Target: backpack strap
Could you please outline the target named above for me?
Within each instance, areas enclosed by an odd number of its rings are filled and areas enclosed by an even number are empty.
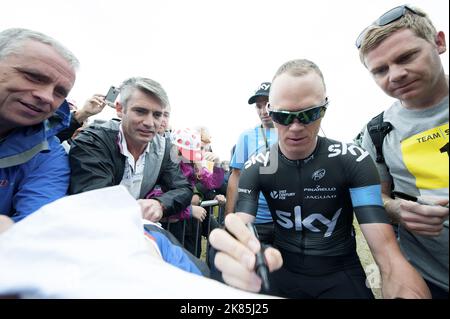
[[[367,125],[368,132],[371,138],[376,150],[376,163],[384,163],[385,161],[382,151],[382,147],[385,136],[393,129],[392,123],[383,121],[384,112],[381,113],[374,117]]]

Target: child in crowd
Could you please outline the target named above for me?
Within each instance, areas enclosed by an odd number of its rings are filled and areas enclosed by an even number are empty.
[[[177,160],[180,160],[180,167],[183,173],[194,188],[199,183],[205,188],[209,190],[218,188],[222,185],[224,178],[224,170],[220,166],[220,159],[213,153],[208,151],[209,142],[201,139],[201,133],[195,130],[187,128],[174,130],[171,135],[171,140],[176,150],[173,154],[178,155]],[[203,197],[200,192],[194,190],[194,194],[191,202],[193,211],[198,210],[205,214],[202,220],[202,226],[201,233],[206,238],[211,230],[219,226],[214,216],[209,215],[204,208],[200,207]],[[201,237],[198,230],[198,225],[191,218],[187,222],[186,236],[184,242],[185,247],[196,256],[199,257],[201,253]],[[205,165],[208,162],[213,163],[212,173]]]

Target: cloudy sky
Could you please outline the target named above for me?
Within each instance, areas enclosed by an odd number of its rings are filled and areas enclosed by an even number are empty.
[[[81,104],[94,93],[106,94],[110,85],[117,85],[130,76],[145,76],[160,82],[168,93],[172,108],[172,126],[177,128],[201,125],[209,126],[213,139],[213,147],[222,159],[226,159],[240,132],[257,124],[258,120],[255,109],[246,102],[261,81],[270,81],[277,68],[289,59],[307,58],[317,63],[324,73],[331,104],[322,125],[325,134],[334,139],[350,141],[367,121],[392,102],[375,84],[359,60],[354,41],[361,30],[387,10],[404,2],[394,0],[307,0],[230,0],[226,1],[204,0],[77,0],[14,0],[3,1],[0,16],[0,29],[12,27],[25,27],[46,33],[56,38],[75,53],[81,62],[76,84],[69,96]],[[428,12],[437,28],[449,36],[449,0],[417,0],[413,3]],[[114,115],[113,109],[108,109],[100,114],[103,119]],[[448,52],[442,55],[445,70],[448,74]]]

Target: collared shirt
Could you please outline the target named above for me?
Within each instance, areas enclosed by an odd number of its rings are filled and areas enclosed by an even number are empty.
[[[120,124],[119,129],[119,138],[118,142],[120,149],[121,154],[125,155],[127,160],[126,159],[124,174],[120,184],[126,187],[130,193],[135,199],[139,199],[140,191],[143,179],[145,164],[146,153],[149,153],[150,143],[148,143],[146,148],[144,152],[140,155],[137,161],[135,161],[134,157],[128,150],[128,149],[124,133],[123,134],[122,124]]]

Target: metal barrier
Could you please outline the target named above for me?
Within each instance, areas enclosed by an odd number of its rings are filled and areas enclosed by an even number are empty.
[[[211,216],[215,218],[214,212],[214,208],[216,207],[218,208],[217,217],[217,221],[219,225],[223,225],[224,221],[224,211],[225,206],[223,205],[219,205],[219,202],[216,200],[211,200],[207,201],[203,201],[200,206],[206,209],[207,209],[208,227],[208,231],[207,232],[208,236],[206,238],[206,255],[205,260],[208,266],[209,264],[209,252],[210,244],[208,238],[209,240],[209,235],[211,231]],[[198,236],[198,232],[200,223],[198,220],[197,223],[196,227],[197,233],[196,233]],[[197,245],[196,247],[196,253],[197,251]],[[198,242],[197,240],[196,245]],[[200,242],[201,244],[201,239]]]
[[[217,221],[219,225],[223,225],[224,219],[224,205],[219,205],[219,202],[216,200],[208,200],[202,202],[200,206],[206,209],[207,213],[206,217],[208,224],[207,230],[208,238],[211,231],[211,218],[215,217],[214,210],[217,206]],[[200,227],[202,227],[200,221],[196,220],[195,229],[195,237],[194,254],[196,257],[198,254],[200,259],[201,257],[200,252],[202,239],[201,241]],[[181,240],[179,239],[184,248],[185,246],[186,228],[187,220],[183,220]],[[209,242],[207,239],[206,246],[206,254],[205,261],[209,266]],[[166,230],[170,231],[171,222],[167,222]]]

